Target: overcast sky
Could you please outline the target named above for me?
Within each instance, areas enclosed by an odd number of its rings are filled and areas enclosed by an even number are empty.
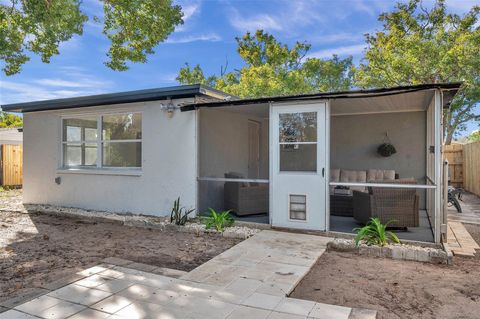
[[[242,66],[236,51],[235,37],[257,29],[264,29],[276,36],[281,41],[292,45],[296,41],[307,41],[313,46],[309,55],[321,58],[328,58],[334,53],[343,57],[352,55],[357,63],[365,47],[364,34],[382,28],[377,18],[380,13],[392,9],[395,2],[387,0],[333,0],[313,1],[295,0],[275,1],[271,0],[255,1],[193,1],[183,0],[177,1],[183,8],[185,23],[172,33],[166,42],[159,45],[146,64],[130,64],[130,69],[125,72],[116,72],[104,67],[108,42],[101,32],[101,26],[94,23],[92,19],[86,23],[84,35],[75,37],[60,47],[61,55],[53,57],[50,64],[43,64],[38,57],[32,56],[31,61],[24,65],[21,74],[7,77],[1,72],[1,85],[0,104],[104,93],[176,85],[175,78],[179,69],[188,61],[191,65],[200,64],[208,74],[218,72],[228,59],[228,71]],[[459,13],[465,12],[480,0],[451,0],[447,2],[450,10]],[[101,2],[94,0],[84,0],[82,5],[85,12],[90,16],[102,14]],[[468,131],[476,129],[472,124]]]

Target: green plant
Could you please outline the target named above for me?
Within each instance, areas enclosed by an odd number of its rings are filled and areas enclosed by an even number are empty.
[[[195,209],[190,209],[188,210],[184,207],[180,207],[180,197],[178,197],[178,199],[174,201],[174,204],[171,213],[170,223],[174,223],[177,225],[183,225],[187,222],[188,218],[188,215],[192,213]]]
[[[397,152],[395,148],[392,144],[388,143],[382,143],[377,149],[378,154],[379,154],[384,157],[388,157],[396,153]]]
[[[218,231],[223,232],[225,228],[233,225],[234,221],[234,220],[230,214],[230,210],[225,211],[218,213],[213,209],[209,207],[210,216],[205,217],[205,221],[206,227],[207,229],[214,228]]]
[[[386,246],[389,242],[400,243],[400,241],[396,235],[392,232],[386,230],[386,229],[390,223],[394,222],[393,220],[386,223],[387,224],[382,224],[378,217],[374,217],[376,218],[371,218],[367,225],[361,228],[356,228],[352,231],[356,232],[355,243],[358,247],[360,241],[364,241],[368,245]]]

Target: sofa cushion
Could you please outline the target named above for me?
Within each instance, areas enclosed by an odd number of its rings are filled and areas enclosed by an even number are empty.
[[[342,171],[341,169],[340,176],[340,182],[360,182],[365,183],[366,181],[366,171],[343,170]]]
[[[228,172],[224,174],[225,178],[235,178],[239,179],[243,178],[243,175],[240,173],[232,172]]]
[[[341,169],[340,176],[340,182],[361,183],[366,183],[366,171],[343,170],[342,170]],[[349,188],[353,191],[354,190],[360,191],[364,191],[367,189],[363,186],[353,186]]]
[[[373,169],[369,169],[367,172],[367,181],[389,180],[394,180],[395,178],[395,171],[393,170],[387,170]]]
[[[340,169],[330,169],[330,182],[339,182],[340,180]],[[335,186],[331,186],[329,187],[330,191],[330,194],[333,194]]]
[[[235,172],[229,172],[224,174],[225,178],[239,179],[243,179],[244,178],[243,174]],[[240,182],[239,185],[241,187],[248,187],[249,185],[249,183],[247,182]]]
[[[331,169],[330,172],[330,182],[339,182],[340,180],[340,169]]]

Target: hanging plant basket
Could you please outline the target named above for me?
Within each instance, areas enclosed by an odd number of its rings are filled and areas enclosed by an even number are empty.
[[[384,143],[380,145],[377,150],[378,154],[384,157],[389,157],[397,152],[396,151],[395,147],[392,144],[388,143]]]
[[[385,132],[385,135],[383,143],[377,149],[377,153],[383,157],[389,157],[397,152],[395,148],[391,143],[387,132]]]

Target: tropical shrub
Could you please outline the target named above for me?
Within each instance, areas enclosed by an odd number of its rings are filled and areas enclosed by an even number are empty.
[[[174,201],[174,204],[171,213],[170,221],[171,223],[175,223],[177,225],[185,225],[188,219],[188,215],[192,213],[195,209],[190,209],[188,210],[184,207],[180,207],[180,197],[178,197],[178,199]]]
[[[205,218],[206,229],[214,228],[218,231],[222,232],[224,231],[226,227],[232,226],[234,222],[234,220],[230,214],[230,210],[225,211],[218,213],[213,209],[209,208],[210,215],[206,217]]]
[[[373,245],[384,246],[391,242],[396,243],[400,243],[400,241],[396,235],[392,232],[386,230],[389,224],[395,221],[391,220],[385,224],[382,224],[379,218],[375,217],[376,218],[371,218],[367,225],[361,228],[356,228],[352,231],[356,232],[355,243],[358,246],[361,241],[364,241],[368,246]]]

